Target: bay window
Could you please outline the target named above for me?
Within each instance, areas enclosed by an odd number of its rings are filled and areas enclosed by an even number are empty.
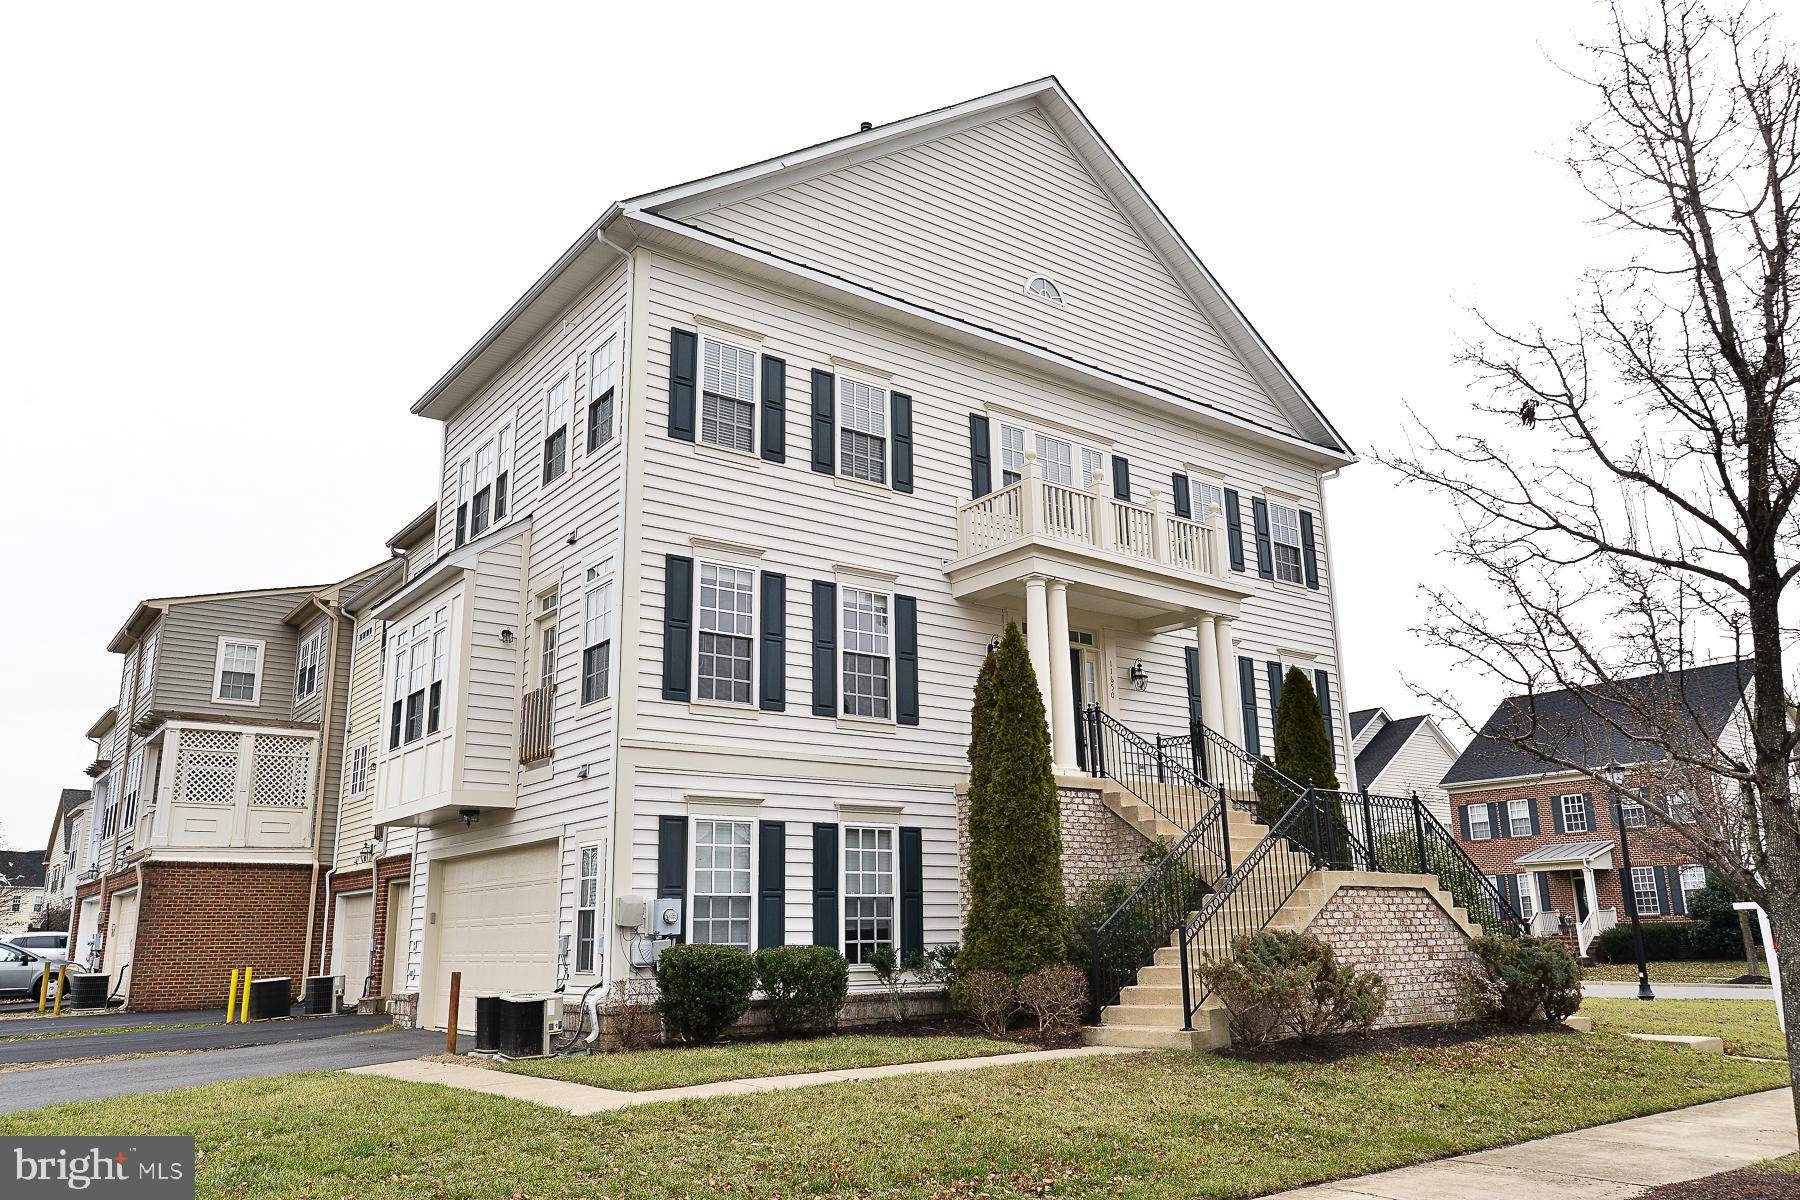
[[[894,848],[894,829],[887,827],[844,826],[842,834],[844,929],[843,944],[845,957],[850,964],[868,964],[877,950],[895,948],[896,866]]]
[[[694,821],[692,940],[697,943],[732,945],[747,950],[751,949],[751,822],[701,818]]]
[[[838,401],[840,452],[840,472],[847,477],[877,483],[886,483],[888,395],[886,390],[840,374],[838,378]]]
[[[886,593],[844,585],[840,589],[843,713],[848,716],[885,720],[891,717],[892,642],[890,624],[891,597]]]
[[[439,731],[442,719],[443,685],[447,667],[448,631],[448,606],[442,606],[434,612],[420,617],[393,638],[389,730],[389,748],[393,749]]]
[[[455,545],[460,548],[468,539],[479,537],[490,528],[504,521],[508,513],[513,452],[512,428],[509,421],[485,438],[459,462],[457,474],[457,507],[455,521]]]
[[[707,562],[700,565],[698,628],[698,653],[696,657],[696,697],[701,700],[748,706],[752,700],[751,678],[754,649],[754,570]]]
[[[702,398],[700,439],[705,443],[747,453],[754,451],[755,354],[747,349],[708,337],[703,339],[702,368]]]

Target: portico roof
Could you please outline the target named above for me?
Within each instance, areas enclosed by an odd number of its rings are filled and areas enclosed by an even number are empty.
[[[1594,840],[1547,845],[1536,848],[1516,859],[1516,866],[1538,869],[1594,867],[1611,870],[1614,843],[1609,840]]]

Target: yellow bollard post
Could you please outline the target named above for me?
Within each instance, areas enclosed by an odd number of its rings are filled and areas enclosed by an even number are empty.
[[[225,1016],[225,1023],[231,1023],[232,1015],[236,1005],[240,972],[240,968],[233,968],[231,972]]]
[[[253,975],[253,968],[248,967],[244,968],[244,983],[241,1002],[239,1023],[247,1023],[252,979]]]
[[[41,979],[37,1011],[40,1016],[44,1014],[49,998],[51,979],[49,966],[47,963]]]
[[[56,996],[52,1016],[60,1016],[60,1008],[63,1001],[66,984],[66,978],[69,966],[65,963],[58,969]]]

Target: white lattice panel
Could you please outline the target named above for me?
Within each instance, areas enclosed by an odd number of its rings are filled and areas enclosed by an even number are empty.
[[[241,740],[240,734],[222,731],[185,729],[181,733],[176,768],[175,797],[176,803],[229,806],[234,804]]]
[[[311,739],[272,735],[257,735],[253,755],[253,774],[250,799],[253,805],[268,807],[298,808],[307,806],[310,777]]]

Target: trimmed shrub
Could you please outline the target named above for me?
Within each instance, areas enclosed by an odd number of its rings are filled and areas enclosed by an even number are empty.
[[[1088,987],[1084,973],[1072,964],[1062,963],[1043,967],[1020,980],[1017,986],[1018,1003],[1035,1018],[1040,1039],[1047,1039],[1056,1032],[1078,1025],[1086,1009],[1088,1000]]]
[[[1471,1017],[1496,1017],[1519,1026],[1539,1020],[1560,1021],[1576,1012],[1581,1004],[1580,970],[1565,944],[1553,938],[1481,936],[1469,943],[1481,963],[1462,979],[1463,1010]]]
[[[891,947],[883,946],[871,953],[868,963],[878,982],[888,994],[896,1021],[905,1022],[910,1019],[909,994],[906,985],[909,975],[913,975],[924,963],[923,954],[916,950],[900,957]]]
[[[1332,737],[1326,727],[1313,680],[1298,667],[1291,667],[1284,678],[1274,731],[1275,766],[1301,788],[1310,785],[1326,791],[1339,788]]]
[[[659,992],[656,1007],[671,1035],[688,1043],[711,1043],[746,1012],[757,977],[756,963],[747,951],[729,945],[679,944],[663,950],[656,970]]]
[[[1687,924],[1658,920],[1641,920],[1641,927],[1646,961],[1660,962],[1684,959],[1690,957],[1689,930]],[[1629,920],[1621,917],[1620,923],[1600,933],[1590,942],[1589,951],[1595,961],[1603,963],[1635,963],[1632,929]]]
[[[847,997],[848,967],[844,956],[834,948],[818,946],[782,946],[761,948],[753,955],[760,989],[767,997],[772,1025],[777,1032],[785,1035],[834,1027]]]
[[[1314,1038],[1349,1030],[1368,1031],[1386,1007],[1387,986],[1378,975],[1338,964],[1332,948],[1311,934],[1280,930],[1265,930],[1238,938],[1228,959],[1201,967],[1201,979],[1224,1004],[1233,1044],[1244,1049],[1255,1050],[1287,1037]]]
[[[1736,898],[1727,885],[1715,874],[1708,871],[1706,886],[1688,898],[1687,907],[1692,923],[1688,930],[1690,951],[1694,958],[1719,961],[1744,960],[1747,954],[1738,912],[1732,907]],[[1751,927],[1754,932],[1758,928],[1753,921]]]
[[[958,965],[962,971],[999,970],[1014,978],[1063,959],[1065,922],[1061,868],[1060,816],[1044,705],[1024,638],[1016,623],[1009,622],[998,649],[983,662],[973,701],[968,818],[970,903]]]
[[[956,963],[962,947],[955,943],[946,943],[928,947],[915,971],[918,978],[924,983],[947,992],[952,991],[958,978]]]
[[[952,994],[953,1002],[992,1037],[1004,1037],[1019,1006],[1017,989],[1012,979],[1003,972],[988,970],[975,970],[962,973]]]

